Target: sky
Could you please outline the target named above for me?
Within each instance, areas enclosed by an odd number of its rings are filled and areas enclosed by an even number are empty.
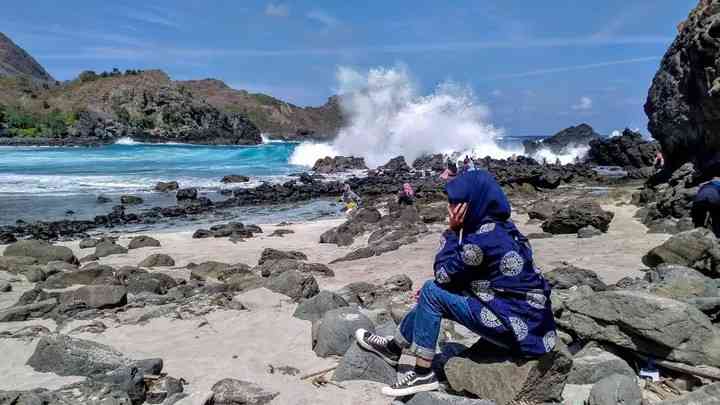
[[[511,0],[422,0],[364,1],[146,0],[142,1],[52,0],[4,0],[0,29],[31,54],[58,80],[70,80],[84,70],[165,69],[175,80],[218,78],[235,88],[266,93],[301,106],[321,104],[338,90],[337,75],[339,67],[350,67],[362,71],[377,67],[405,66],[421,89],[428,93],[444,82],[451,81],[473,89],[477,102],[489,106],[491,123],[514,135],[550,135],[565,127],[585,122],[604,134],[626,127],[636,128],[645,133],[647,120],[642,107],[661,58],[675,36],[677,24],[685,19],[698,0],[606,0],[595,2],[572,0],[527,1]]]

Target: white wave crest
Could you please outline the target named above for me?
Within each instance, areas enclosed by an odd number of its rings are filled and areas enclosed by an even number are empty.
[[[142,143],[140,142],[138,142],[129,137],[123,137],[116,140],[115,144],[120,145],[137,145]]]
[[[470,89],[450,82],[440,84],[430,95],[422,95],[404,67],[372,69],[364,73],[345,67],[339,67],[337,75],[342,108],[350,123],[341,130],[332,144],[321,147],[317,144],[296,150],[296,163],[301,161],[311,166],[316,159],[324,157],[332,150],[335,154],[364,157],[370,167],[375,167],[396,156],[403,155],[409,163],[425,153],[449,153],[453,151],[465,151],[471,155],[504,158],[518,152],[503,149],[494,142],[505,132],[489,123],[489,108],[477,103]]]
[[[540,162],[544,160],[548,163],[552,164],[559,160],[563,165],[573,163],[578,159],[583,159],[589,150],[589,146],[583,145],[581,146],[573,146],[565,148],[562,153],[557,154],[546,148],[542,148],[532,155],[532,157]]]
[[[317,160],[326,157],[334,157],[340,154],[334,149],[333,145],[326,143],[321,143],[305,142],[296,147],[289,159],[289,164],[312,167],[315,164]]]

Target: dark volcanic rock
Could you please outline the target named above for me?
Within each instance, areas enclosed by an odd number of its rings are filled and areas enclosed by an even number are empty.
[[[13,243],[17,241],[16,237],[11,233],[9,232],[0,232],[0,245]]]
[[[225,175],[221,180],[221,182],[226,184],[231,183],[242,183],[249,182],[250,178],[246,176],[240,175]]]
[[[137,236],[132,238],[128,245],[128,249],[134,249],[146,247],[160,247],[161,245],[159,241],[151,237],[147,236],[141,236]]]
[[[694,162],[702,172],[704,164],[716,161],[720,152],[720,138],[717,133],[717,120],[720,115],[720,73],[715,62],[720,52],[718,41],[717,20],[720,11],[714,1],[701,0],[696,8],[692,10],[687,20],[678,26],[678,35],[667,51],[653,80],[645,106],[645,111],[649,119],[648,127],[653,137],[659,141],[662,146],[667,166],[675,169],[686,162]]]
[[[169,255],[165,254],[152,254],[138,264],[138,266],[151,268],[154,267],[169,267],[175,265],[175,261]]]
[[[312,275],[300,272],[296,270],[290,270],[270,277],[264,286],[274,292],[286,295],[297,301],[306,298],[310,298],[318,294],[319,288],[316,280]]]
[[[558,210],[542,224],[543,231],[554,234],[568,234],[577,233],[580,229],[590,225],[606,233],[610,223],[614,217],[614,213],[608,211],[604,211],[597,202],[590,200],[576,200],[569,203],[569,205]]]
[[[427,170],[435,172],[440,172],[444,171],[446,163],[446,159],[444,155],[440,154],[435,154],[433,155],[428,155],[422,156],[418,158],[413,162],[412,167],[416,170]]]
[[[337,156],[335,157],[326,157],[318,160],[313,167],[313,171],[325,174],[341,172],[351,170],[359,170],[368,169],[363,158]]]
[[[643,139],[640,133],[634,132],[626,128],[621,136],[592,140],[590,146],[587,157],[593,163],[605,166],[611,166],[630,167],[639,169],[645,167],[653,166],[656,154],[659,150],[659,145],[654,142],[650,142]]]
[[[172,181],[168,182],[158,182],[155,186],[155,191],[162,192],[167,192],[174,191],[179,189],[179,183],[176,181]]]
[[[94,376],[112,371],[121,367],[129,365],[131,361],[119,352],[108,346],[102,344],[58,334],[41,337],[33,354],[27,361],[27,365],[39,372],[52,372],[62,376]]]
[[[720,278],[720,245],[712,232],[704,228],[698,228],[672,236],[661,245],[654,248],[643,257],[643,263],[650,267],[654,267],[664,264],[671,264],[684,266],[693,268],[704,273],[709,276],[715,278]]]
[[[547,149],[556,154],[566,153],[569,148],[586,145],[591,141],[602,137],[594,131],[592,127],[586,124],[581,124],[574,127],[569,127],[548,138],[538,141],[524,141],[525,155],[533,155],[541,149]]]
[[[449,359],[444,368],[449,383],[453,390],[460,392],[467,391],[480,398],[496,401],[497,405],[505,405],[513,401],[529,401],[535,403],[561,401],[565,383],[572,366],[572,357],[565,347],[561,345],[553,351],[537,359],[525,361],[511,358],[506,355],[488,355],[486,351],[475,352],[477,344],[467,353]]]
[[[630,405],[641,405],[643,402],[642,393],[637,383],[635,376],[631,376],[615,374],[604,378],[598,382],[592,387],[588,401],[588,405],[613,405],[617,404]]]
[[[230,378],[226,378],[214,384],[212,388],[212,396],[203,405],[263,405],[269,403],[280,394],[277,392],[271,392],[264,389],[256,384],[249,382]]]
[[[406,162],[404,156],[398,156],[391,159],[384,165],[378,167],[377,170],[385,173],[400,174],[398,173],[408,172],[411,170],[410,166]]]
[[[131,195],[122,195],[120,198],[121,203],[125,205],[131,205],[142,204],[144,200],[140,197]]]
[[[319,321],[319,325],[315,328],[317,333],[313,340],[313,349],[318,356],[325,357],[332,355],[344,355],[347,350],[355,341],[354,335],[356,330],[362,328],[370,331],[374,331],[374,326],[371,320],[354,308],[346,307],[339,308],[327,311]]]
[[[197,189],[193,188],[186,188],[182,189],[178,189],[176,194],[176,198],[178,201],[185,200],[193,200],[197,199],[198,195],[198,193]]]
[[[553,288],[562,289],[567,289],[576,286],[586,285],[590,287],[595,291],[603,291],[607,290],[607,285],[601,281],[595,272],[570,265],[566,266],[560,267],[548,272],[542,274]]]
[[[114,285],[91,285],[63,293],[60,297],[60,312],[66,313],[68,312],[89,309],[102,309],[120,307],[127,304],[127,291],[125,287]]]
[[[322,318],[327,311],[338,308],[348,306],[348,304],[341,296],[329,291],[320,291],[317,295],[300,303],[297,307],[293,315],[295,317],[303,320],[314,321]]]
[[[261,265],[267,261],[274,260],[288,259],[297,260],[307,260],[307,256],[303,253],[298,251],[283,251],[271,248],[265,248],[261,254],[258,264]]]
[[[396,379],[397,371],[380,357],[374,354],[362,349],[354,342],[353,342],[343,356],[336,370],[334,371],[332,379],[339,382],[343,381],[356,380],[373,381],[385,384],[392,384]]]
[[[102,242],[96,246],[94,255],[99,258],[106,257],[112,255],[120,254],[124,254],[128,252],[126,248],[120,245],[116,244],[112,242]]]
[[[15,44],[12,40],[2,33],[0,33],[0,77],[28,77],[34,80],[45,82],[50,82],[54,81],[53,77],[30,55],[24,50]]]
[[[607,343],[656,357],[694,365],[703,365],[720,366],[720,332],[711,323],[707,316],[691,305],[678,301],[637,291],[619,290],[600,292],[567,301],[561,318],[557,319],[559,325],[583,339]]]
[[[61,246],[54,246],[47,242],[36,240],[22,240],[14,243],[6,247],[3,253],[4,256],[17,256],[32,257],[38,260],[39,263],[46,264],[51,261],[63,261],[69,263],[76,264],[80,263],[74,255],[71,249]]]

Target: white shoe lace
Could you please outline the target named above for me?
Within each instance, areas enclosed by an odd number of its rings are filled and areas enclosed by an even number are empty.
[[[410,371],[402,377],[391,387],[396,388],[403,386],[407,384],[415,378],[416,378],[416,374],[414,371]]]
[[[370,333],[370,334],[366,339],[368,342],[374,345],[378,345],[383,347],[387,346],[390,340],[390,339],[377,335]]]

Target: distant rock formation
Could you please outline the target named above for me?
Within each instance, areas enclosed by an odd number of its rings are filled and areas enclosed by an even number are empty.
[[[654,78],[645,105],[645,111],[649,119],[648,127],[653,137],[660,142],[665,158],[666,165],[670,168],[677,168],[686,162],[692,162],[701,172],[708,163],[720,158],[720,67],[717,62],[720,55],[720,2],[716,0],[701,0],[696,8],[692,10],[687,20],[678,26],[678,35],[666,53]]]
[[[339,96],[330,97],[324,105],[317,107],[300,107],[265,94],[233,89],[223,82],[215,79],[178,81],[177,84],[190,90],[194,95],[203,99],[213,106],[225,111],[243,113],[264,133],[268,134],[275,138],[290,140],[301,140],[308,139],[325,140],[333,138],[342,126],[344,122],[339,100]]]
[[[595,132],[591,126],[583,123],[577,126],[567,128],[546,139],[535,141],[524,141],[523,145],[525,149],[525,154],[529,156],[533,155],[542,149],[547,149],[556,154],[562,154],[567,152],[569,148],[577,146],[587,146],[590,141],[601,138],[601,135]]]
[[[625,129],[621,136],[599,139],[590,141],[590,148],[587,155],[588,160],[592,163],[605,166],[619,166],[625,168],[633,168],[640,169],[646,167],[653,166],[656,154],[659,149],[658,143],[648,141],[643,139],[641,134],[633,131],[629,129]]]
[[[25,76],[40,81],[54,81],[53,77],[31,56],[24,50],[14,43],[11,39],[0,31],[0,77],[8,77]]]

